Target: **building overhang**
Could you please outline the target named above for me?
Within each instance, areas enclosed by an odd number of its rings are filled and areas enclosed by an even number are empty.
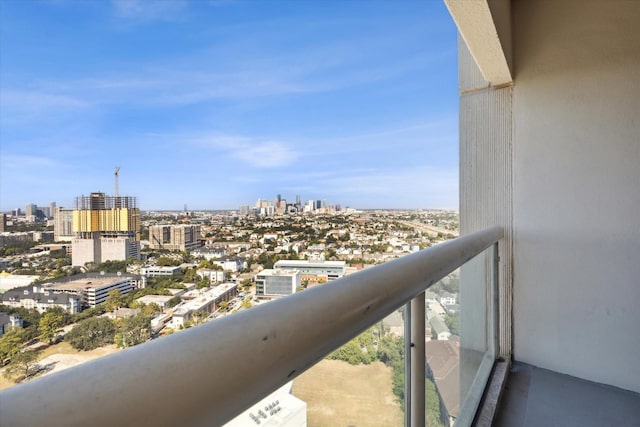
[[[511,84],[513,80],[511,66],[511,43],[510,0],[444,0],[447,7],[455,22],[459,32],[475,61],[484,79],[492,86],[503,86]]]

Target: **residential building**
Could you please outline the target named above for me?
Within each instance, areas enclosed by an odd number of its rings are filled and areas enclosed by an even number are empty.
[[[87,263],[93,263],[97,264],[110,260],[125,260],[131,258],[140,259],[140,214],[135,197],[121,196],[107,196],[103,193],[91,193],[89,197],[83,196],[76,198],[76,207],[73,212],[73,231],[75,236],[72,240],[72,266],[83,266]]]
[[[242,270],[246,268],[246,262],[243,258],[235,256],[224,256],[214,261],[215,264],[220,266],[226,271],[237,272]]]
[[[149,267],[144,267],[140,269],[140,274],[148,277],[163,276],[170,276],[178,274],[181,272],[181,268],[178,266],[151,266]]]
[[[197,270],[196,274],[200,277],[209,281],[209,283],[219,283],[225,281],[225,272],[222,270],[218,270],[201,268]]]
[[[301,286],[301,276],[300,271],[296,270],[270,269],[265,269],[256,275],[256,296],[259,298],[273,298],[292,294],[296,292],[298,286]]]
[[[2,213],[1,215],[0,213],[0,233],[2,233],[6,231],[7,223],[7,218],[6,214]]]
[[[71,242],[75,236],[73,229],[73,214],[74,210],[69,208],[59,207],[55,208],[54,221],[54,241],[58,242],[61,241],[67,241]]]
[[[448,340],[451,335],[452,335],[449,329],[444,322],[439,316],[434,316],[429,319],[429,323],[430,323],[435,333],[438,340]]]
[[[146,295],[136,299],[135,301],[146,305],[152,303],[157,305],[164,311],[168,306],[168,302],[175,297],[172,295]]]
[[[67,293],[57,292],[38,286],[24,286],[26,287],[15,288],[5,292],[0,297],[0,302],[4,305],[12,307],[23,307],[29,309],[35,309],[41,313],[45,312],[48,308],[59,307],[72,314],[80,312],[82,309],[81,299],[79,296]]]
[[[301,274],[301,281],[311,284],[316,283],[323,283],[337,279],[345,275],[346,271],[346,261],[320,261],[298,260],[279,260],[274,265],[275,269],[299,270]]]
[[[216,259],[223,257],[227,254],[227,250],[222,247],[201,247],[191,251],[191,255],[197,258],[201,257],[207,260]]]
[[[23,322],[21,317],[15,314],[10,315],[4,312],[0,312],[0,337],[10,329],[16,327],[23,328]]]
[[[153,249],[161,249],[185,251],[191,251],[201,246],[201,233],[200,226],[196,225],[157,225],[149,227],[149,235],[150,247]]]
[[[222,302],[226,302],[234,298],[237,294],[237,285],[233,283],[225,283],[206,289],[202,289],[191,291],[183,295],[183,302],[174,308],[173,316],[171,322],[171,327],[175,329],[182,326],[193,318],[193,313],[199,311],[205,312],[210,314],[217,310]],[[191,293],[195,293],[195,297],[191,298]]]
[[[456,295],[446,292],[445,292],[439,296],[439,301],[441,305],[452,305],[456,304]]]

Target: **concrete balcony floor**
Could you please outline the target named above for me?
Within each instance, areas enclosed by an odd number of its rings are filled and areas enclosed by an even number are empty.
[[[500,427],[528,427],[549,426],[578,427],[629,426],[640,427],[640,394],[580,379],[522,363],[516,361],[512,366],[497,414],[493,425]]]

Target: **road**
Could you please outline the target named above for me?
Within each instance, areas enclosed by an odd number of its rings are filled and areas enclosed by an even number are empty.
[[[424,231],[431,233],[441,233],[445,235],[449,234],[455,237],[459,237],[459,231],[457,230],[454,231],[441,228],[437,228],[429,225],[413,221],[399,221],[400,223],[409,227],[412,227],[419,230]]]

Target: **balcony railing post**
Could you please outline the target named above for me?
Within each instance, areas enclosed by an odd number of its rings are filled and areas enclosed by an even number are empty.
[[[410,359],[411,369],[410,375],[411,381],[411,427],[421,427],[425,426],[425,365],[426,361],[425,356],[425,293],[423,292],[411,301],[411,355]]]
[[[404,353],[404,412],[404,423],[405,427],[411,427],[411,409],[412,405],[411,396],[411,363],[412,349],[411,351],[412,338],[411,305],[411,301],[405,305],[404,320],[404,342],[405,346]]]
[[[500,340],[499,307],[499,264],[500,260],[499,255],[499,245],[497,241],[493,246],[492,273],[492,305],[491,309],[493,314],[493,349],[494,357],[496,358],[500,357],[500,350],[499,346]]]

